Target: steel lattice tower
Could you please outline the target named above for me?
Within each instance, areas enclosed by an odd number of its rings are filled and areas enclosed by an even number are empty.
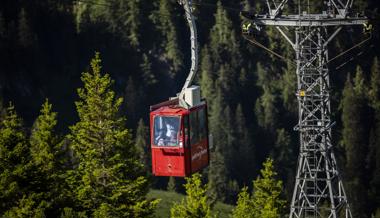
[[[251,25],[258,29],[262,26],[274,26],[279,32],[291,45],[295,52],[295,58],[297,81],[297,92],[299,121],[295,128],[300,133],[300,151],[294,189],[289,218],[317,218],[321,217],[336,218],[341,217],[352,218],[348,201],[338,170],[336,159],[334,155],[331,134],[331,127],[335,124],[331,119],[329,68],[328,67],[329,59],[327,46],[331,42],[344,26],[357,25],[364,25],[367,21],[366,17],[352,14],[350,10],[354,0],[329,0],[325,2],[326,9],[319,14],[311,14],[308,6],[304,12],[300,3],[298,3],[298,14],[292,15],[281,15],[288,0],[277,1],[267,0],[268,14],[264,15],[256,15],[251,12],[243,12],[242,14],[251,21]]]

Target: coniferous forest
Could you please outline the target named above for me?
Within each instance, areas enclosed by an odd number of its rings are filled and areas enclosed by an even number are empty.
[[[215,145],[211,150],[210,166],[190,178],[152,177],[149,132],[149,106],[176,96],[184,83],[190,67],[190,35],[182,6],[174,0],[1,0],[0,5],[0,217],[154,217],[161,199],[146,197],[150,190],[166,190],[183,194],[186,198],[173,204],[168,217],[209,217],[220,216],[266,218],[287,217],[294,186],[299,146],[299,133],[293,130],[298,121],[297,84],[295,68],[289,61],[295,58],[293,50],[274,28],[267,28],[256,36],[259,41],[288,60],[282,60],[245,40],[241,34],[241,10],[253,9],[259,13],[265,10],[265,0],[202,0],[194,1],[200,47],[199,69],[195,80],[208,104],[208,125]],[[353,9],[373,19],[374,28],[371,40],[330,63],[332,114],[334,122],[333,137],[334,150],[354,218],[380,218],[380,83],[379,2],[375,0],[354,0]],[[331,58],[368,37],[361,27],[345,27],[329,48]],[[214,212],[213,207],[218,203],[233,205],[234,209],[227,215]],[[310,0],[311,9],[319,9],[324,2]],[[298,1],[289,0],[290,12]]]

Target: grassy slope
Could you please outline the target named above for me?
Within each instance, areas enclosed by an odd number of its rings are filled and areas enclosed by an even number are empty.
[[[185,196],[181,194],[170,192],[159,190],[151,190],[148,195],[148,198],[157,198],[161,199],[160,203],[158,205],[156,212],[156,216],[159,218],[166,218],[170,217],[170,209],[174,203],[175,202],[180,202]],[[216,217],[223,218],[229,218],[230,213],[233,208],[233,206],[225,204],[218,202],[213,210],[214,214],[218,214],[218,216]]]

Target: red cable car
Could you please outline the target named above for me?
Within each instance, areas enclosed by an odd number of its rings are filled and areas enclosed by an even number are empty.
[[[199,86],[190,86],[196,74],[198,65],[198,51],[197,32],[195,23],[195,19],[192,13],[191,0],[181,0],[179,4],[183,4],[190,29],[191,37],[191,60],[192,62],[190,72],[182,89],[178,96],[168,101],[152,106],[150,116],[150,127],[152,158],[152,170],[154,175],[159,176],[168,176],[185,177],[197,172],[205,167],[209,165],[209,146],[207,118],[207,105],[205,101],[201,101]]]
[[[151,107],[150,121],[152,160],[152,171],[155,176],[168,176],[185,177],[201,170],[209,164],[209,144],[207,122],[207,105],[205,101],[199,102],[189,109],[179,106],[178,99],[165,102]],[[191,91],[196,91],[198,87],[193,86]]]

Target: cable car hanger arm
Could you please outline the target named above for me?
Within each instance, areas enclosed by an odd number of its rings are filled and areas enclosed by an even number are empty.
[[[179,105],[185,108],[189,108],[189,106],[185,101],[185,90],[190,87],[193,80],[194,79],[198,69],[198,47],[197,30],[195,20],[195,18],[192,13],[192,5],[191,0],[179,0],[179,2],[184,8],[186,14],[186,18],[189,25],[190,31],[191,37],[190,35],[191,45],[191,66],[189,74],[186,79],[185,83],[181,90],[182,91],[178,94],[179,104]]]

